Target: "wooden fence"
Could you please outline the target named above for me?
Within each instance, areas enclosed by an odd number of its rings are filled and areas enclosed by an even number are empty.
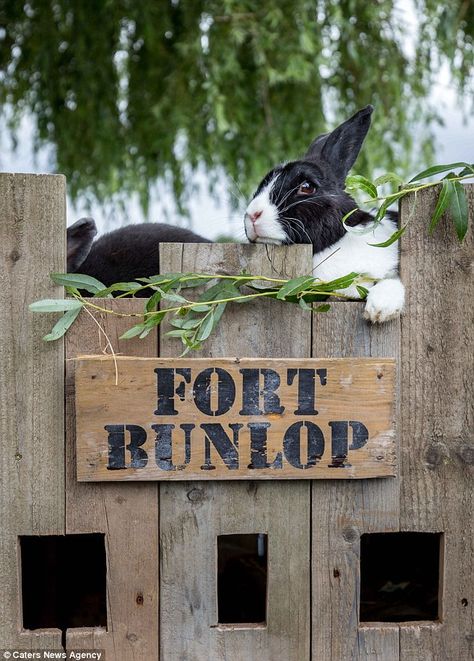
[[[443,660],[462,661],[474,658],[474,511],[472,423],[473,387],[472,230],[461,247],[450,224],[442,221],[432,237],[425,231],[437,198],[427,189],[415,199],[404,197],[400,216],[411,219],[401,247],[401,276],[407,290],[406,312],[400,321],[371,327],[362,319],[363,303],[336,302],[329,313],[311,316],[295,306],[268,301],[229,308],[217,332],[197,356],[294,357],[394,357],[398,360],[397,419],[399,465],[397,478],[350,481],[187,482],[79,483],[75,479],[74,356],[103,352],[105,341],[96,321],[104,328],[116,351],[129,355],[174,357],[182,351],[177,341],[157,332],[142,340],[118,340],[128,322],[110,315],[82,315],[63,342],[45,343],[40,338],[50,329],[51,317],[28,313],[27,304],[40,298],[62,296],[48,278],[49,272],[65,270],[65,179],[61,176],[0,174],[1,311],[0,483],[0,649],[103,649],[109,661],[252,661]],[[104,533],[107,562],[107,627],[25,630],[22,609],[20,536]],[[359,622],[361,534],[402,531],[441,533],[440,616],[430,621]],[[268,587],[266,625],[218,626],[217,607],[216,536],[265,532],[268,536]],[[253,272],[290,278],[312,271],[310,246],[277,247],[224,244],[161,245],[160,272]],[[129,299],[106,301],[114,310],[140,311],[143,303]],[[471,220],[474,207],[474,186],[468,186]]]

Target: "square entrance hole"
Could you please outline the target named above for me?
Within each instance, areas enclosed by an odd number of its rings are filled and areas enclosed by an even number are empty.
[[[264,625],[266,621],[267,583],[267,534],[241,534],[221,535],[217,537],[218,577],[218,624],[257,624]]]
[[[440,566],[442,533],[398,532],[400,533],[385,533],[365,534],[361,535],[360,622],[394,622],[428,620],[438,620],[440,616]]]
[[[64,536],[20,536],[23,627],[30,630],[50,628],[62,629],[63,633],[69,628],[78,627],[107,627],[106,600],[106,559],[104,534],[72,534]]]

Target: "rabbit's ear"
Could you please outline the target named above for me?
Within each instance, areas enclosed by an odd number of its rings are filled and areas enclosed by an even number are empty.
[[[330,133],[322,135],[315,139],[304,157],[309,160],[318,161],[322,159],[330,164],[339,180],[343,183],[348,173],[355,162],[370,126],[373,107],[369,104],[339,126]]]
[[[93,240],[97,232],[95,221],[91,218],[81,218],[67,229],[67,269],[69,273],[79,272],[78,270],[89,254]]]

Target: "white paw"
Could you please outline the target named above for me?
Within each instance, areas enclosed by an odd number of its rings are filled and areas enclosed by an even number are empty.
[[[403,310],[405,297],[405,293],[404,286],[398,278],[392,279],[381,280],[370,289],[367,296],[364,317],[374,323],[382,323],[399,316]]]

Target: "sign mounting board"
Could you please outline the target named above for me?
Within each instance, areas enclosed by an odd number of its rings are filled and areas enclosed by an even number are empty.
[[[93,356],[78,359],[76,365],[76,410],[77,476],[79,481],[279,479],[347,479],[392,476],[396,474],[396,457],[394,421],[394,360],[385,358],[297,359],[175,359]]]

